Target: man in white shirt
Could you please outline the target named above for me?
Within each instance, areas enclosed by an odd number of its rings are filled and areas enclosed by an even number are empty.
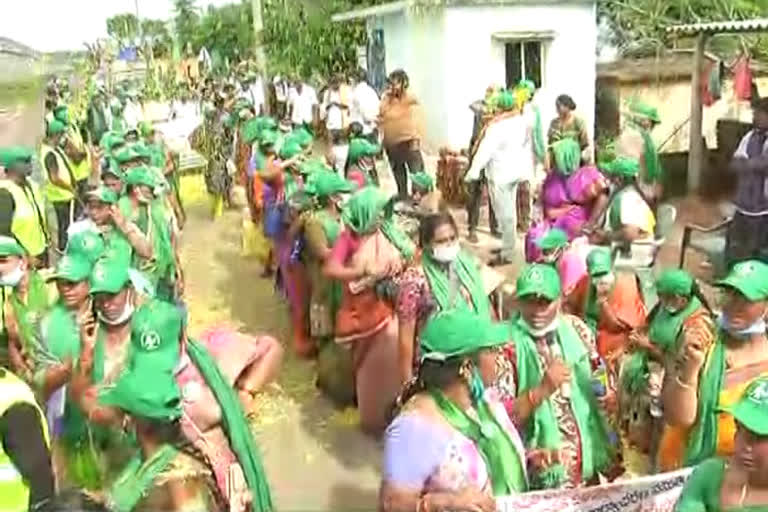
[[[341,77],[335,75],[329,83],[328,87],[323,95],[323,101],[321,109],[321,115],[325,121],[326,127],[332,144],[339,144],[341,141],[345,124],[345,118],[349,111],[349,106],[341,88]]]
[[[350,116],[350,122],[359,122],[363,129],[363,135],[373,143],[378,144],[377,124],[376,124],[379,111],[380,100],[378,95],[374,89],[367,83],[367,74],[365,70],[358,71],[358,82],[353,91],[352,96],[352,104]]]
[[[515,98],[510,92],[506,91],[500,94],[498,105],[504,111],[491,121],[480,140],[470,168],[465,176],[465,182],[480,180],[481,172],[485,169],[489,192],[493,206],[502,234],[502,247],[498,264],[505,264],[513,261],[516,255],[515,251],[517,243],[517,187],[522,177],[529,175],[528,168],[533,166],[533,161],[528,144],[530,133],[526,119],[521,115],[509,112],[515,107]]]
[[[294,89],[291,92],[289,96],[290,117],[294,128],[304,127],[312,131],[312,127],[314,119],[314,110],[318,103],[316,91],[310,86],[301,82],[297,82]]]
[[[240,99],[244,99],[248,101],[253,105],[256,115],[262,115],[264,112],[264,105],[265,101],[263,87],[263,83],[260,76],[253,74],[249,74],[247,78],[241,83],[241,90],[238,96]]]
[[[124,119],[128,128],[137,128],[138,124],[143,120],[143,114],[141,106],[137,99],[138,96],[136,92],[132,91],[128,94],[123,112]]]
[[[275,115],[278,119],[282,119],[287,116],[288,84],[281,76],[277,75],[273,79],[273,86],[275,91],[276,109]]]

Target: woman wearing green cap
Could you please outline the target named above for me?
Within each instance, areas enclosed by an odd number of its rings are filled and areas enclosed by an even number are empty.
[[[748,386],[733,405],[721,408],[720,411],[732,417],[736,421],[735,446],[733,455],[729,457],[722,454],[704,461],[697,467],[689,478],[675,507],[675,512],[760,512],[768,510],[768,379],[760,378]]]
[[[347,178],[355,182],[361,187],[373,184],[378,184],[378,175],[376,170],[375,159],[381,152],[381,147],[372,143],[364,138],[353,138],[350,142],[347,156],[346,173]]]
[[[434,178],[427,173],[423,171],[411,174],[412,199],[416,205],[417,212],[422,215],[438,214],[447,208],[442,198],[442,192],[436,188]]]
[[[605,414],[611,400],[604,388],[598,397],[593,370],[600,361],[591,331],[579,318],[561,313],[561,290],[559,276],[553,266],[542,264],[534,264],[525,268],[517,281],[516,293],[520,306],[520,313],[511,322],[511,343],[503,350],[509,365],[504,367],[497,383],[508,412],[517,425],[523,426],[525,444],[529,454],[532,487],[538,489],[571,488],[597,483],[599,475],[612,477],[619,468],[616,462],[615,445],[611,443]]]
[[[662,471],[671,471],[682,467],[682,453],[684,434],[677,427],[664,426],[660,444],[655,446],[651,445],[652,431],[663,415],[661,395],[666,369],[671,369],[684,339],[696,334],[704,346],[709,346],[714,339],[715,329],[711,310],[693,277],[684,270],[670,269],[663,271],[656,282],[656,289],[659,296],[659,302],[650,313],[647,328],[637,329],[629,335],[630,352],[622,365],[620,380],[620,403],[621,415],[627,423],[628,440],[643,451],[650,454]],[[658,453],[650,452],[658,447]]]
[[[465,510],[491,512],[496,510],[495,497],[525,493],[528,489],[525,449],[518,433],[494,392],[484,386],[494,381],[497,349],[509,341],[509,329],[467,309],[441,311],[427,322],[421,337],[421,362],[417,378],[398,400],[401,410],[385,432],[383,474],[379,498],[379,509],[387,512],[404,510],[433,511]]]
[[[406,269],[400,279],[396,310],[398,319],[400,374],[404,383],[412,377],[414,362],[418,361],[417,344],[420,330],[431,316],[443,310],[458,308],[466,308],[491,321],[494,314],[478,261],[460,246],[457,226],[452,216],[446,212],[425,217],[421,222],[419,232],[421,251],[420,261]]]
[[[685,466],[695,465],[715,455],[727,456],[733,454],[736,426],[732,415],[718,412],[718,408],[731,406],[737,401],[745,388],[758,378],[768,376],[768,339],[766,335],[765,316],[768,305],[768,265],[755,259],[736,264],[724,279],[716,283],[722,291],[722,313],[718,320],[718,329],[715,342],[708,346],[704,344],[705,338],[695,332],[686,333],[673,368],[669,371],[663,391],[665,419],[670,425],[687,429],[684,462]]]
[[[356,192],[343,207],[342,218],[345,228],[339,235],[324,265],[324,275],[343,282],[341,305],[336,315],[335,330],[336,342],[350,346],[355,370],[357,399],[363,429],[371,433],[379,433],[387,424],[387,409],[399,390],[402,381],[398,366],[398,346],[397,321],[393,309],[397,278],[415,251],[413,244],[392,222],[392,200],[376,187],[367,187]]]
[[[660,124],[661,120],[656,108],[636,99],[629,103],[629,110],[625,126],[616,142],[616,156],[637,160],[640,168],[638,175],[639,186],[645,195],[653,204],[660,199],[663,191],[663,170],[656,145],[651,134],[654,128]]]

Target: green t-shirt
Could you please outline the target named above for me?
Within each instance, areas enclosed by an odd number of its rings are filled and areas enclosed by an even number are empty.
[[[726,463],[724,459],[718,458],[711,458],[700,464],[694,471],[688,480],[676,505],[675,512],[768,512],[768,505],[722,508],[720,496],[725,472]]]

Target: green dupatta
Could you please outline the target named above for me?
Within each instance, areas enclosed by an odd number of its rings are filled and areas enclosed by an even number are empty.
[[[520,456],[508,434],[490,409],[485,400],[479,400],[474,404],[478,415],[478,420],[473,419],[462,410],[441,392],[437,390],[431,390],[430,393],[441,413],[451,426],[463,435],[473,441],[486,465],[492,486],[494,496],[504,496],[526,492],[528,488],[525,474]]]
[[[654,313],[649,326],[649,340],[666,354],[675,353],[677,349],[679,335],[686,320],[701,307],[701,301],[693,295],[684,309],[674,314],[659,306]],[[646,350],[638,350],[632,354],[622,370],[622,389],[632,394],[640,392],[645,386],[647,382],[649,355]]]
[[[38,329],[40,322],[50,306],[50,294],[47,284],[37,271],[29,271],[27,298],[26,303],[21,301],[16,289],[10,294],[9,299],[12,311],[18,327],[18,332],[22,346],[25,350],[30,351],[35,355],[41,347],[38,337]]]
[[[145,462],[140,455],[135,456],[117,478],[110,489],[107,500],[110,510],[117,512],[131,512],[142,499],[146,496],[147,492],[157,478],[180,453],[173,445],[164,444]]]
[[[241,466],[253,498],[253,512],[269,512],[273,510],[273,506],[269,486],[256,442],[245,419],[245,414],[239,399],[233,388],[229,384],[215,361],[208,350],[201,343],[190,339],[187,344],[187,352],[193,362],[200,372],[215,397],[222,412],[222,425],[232,450]]]
[[[411,259],[415,252],[414,243],[395,224],[392,219],[393,211],[393,203],[376,186],[368,186],[354,194],[345,205],[342,211],[342,220],[346,226],[358,235],[363,235],[373,232],[377,226],[387,239],[398,249],[405,259]]]
[[[133,251],[133,263],[134,267],[146,273],[152,277],[152,283],[156,286],[159,281],[165,278],[172,284],[175,280],[175,258],[170,236],[170,229],[166,221],[165,210],[162,200],[156,199],[135,209],[129,197],[125,196],[118,201],[118,206],[122,214],[128,219],[136,223],[137,227],[148,237],[153,249],[153,259],[149,261],[142,259]]]
[[[533,143],[534,153],[538,162],[543,163],[546,157],[546,144],[544,139],[542,122],[541,117],[541,113],[539,107],[533,104],[534,119],[533,136]]]
[[[688,467],[697,465],[715,454],[718,440],[718,416],[717,409],[726,369],[725,345],[722,332],[718,332],[716,339],[711,348],[703,369],[700,375],[697,396],[697,420],[689,434],[684,459],[684,465]]]
[[[644,145],[643,152],[644,162],[646,173],[645,177],[649,183],[660,183],[663,179],[663,170],[655,143],[649,131],[636,123],[631,123],[631,126],[639,132],[643,139]]]
[[[340,220],[333,217],[323,208],[314,212],[313,215],[322,227],[324,233],[329,247],[333,247],[341,232],[342,224]],[[343,291],[341,282],[336,280],[332,280],[330,290],[331,311],[334,315],[341,303]]]
[[[490,318],[490,304],[486,293],[481,275],[473,258],[463,250],[460,250],[458,257],[452,265],[452,269],[456,274],[462,286],[466,288],[470,295],[475,312],[483,318]],[[454,300],[455,294],[449,277],[445,271],[426,251],[422,256],[422,265],[433,295],[441,311],[459,307],[466,307],[470,305],[463,300]]]
[[[562,317],[556,332],[556,341],[572,374],[570,405],[578,427],[581,444],[582,477],[585,481],[611,466],[613,453],[609,440],[607,426],[592,389],[592,376],[589,353],[575,329]],[[518,396],[539,385],[544,377],[535,342],[523,325],[522,318],[518,316],[511,324],[511,337],[516,344],[518,379]],[[554,406],[550,398],[541,403],[529,419],[524,430],[527,449],[559,449],[562,441]],[[532,476],[532,489],[550,489],[559,487],[565,480],[565,468],[560,463]]]

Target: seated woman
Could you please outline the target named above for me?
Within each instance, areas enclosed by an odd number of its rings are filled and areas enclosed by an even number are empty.
[[[591,248],[586,237],[580,237],[569,242],[566,232],[558,228],[552,228],[535,242],[540,252],[540,257],[535,263],[544,263],[553,265],[557,268],[561,281],[564,311],[568,313],[578,315],[582,313],[585,297],[589,289],[589,279],[587,269],[586,260]]]
[[[664,271],[655,282],[660,301],[648,315],[648,327],[633,331],[629,337],[631,353],[622,365],[620,380],[620,403],[621,417],[625,419],[622,426],[628,434],[628,441],[645,453],[650,453],[662,471],[670,471],[681,468],[683,451],[679,433],[676,428],[663,424],[663,410],[661,404],[661,395],[666,371],[672,368],[684,338],[694,332],[706,338],[701,341],[706,347],[711,344],[715,332],[711,309],[694,279],[684,270],[670,269]],[[662,434],[659,446],[658,434]]]
[[[493,311],[484,285],[479,262],[468,252],[460,247],[456,222],[448,212],[425,217],[421,222],[419,235],[421,250],[420,261],[406,269],[401,278],[396,308],[398,323],[400,374],[404,383],[411,379],[415,364],[418,360],[418,333],[431,316],[440,311],[458,308],[466,308],[489,320],[493,318]]]
[[[596,333],[597,347],[598,352],[605,362],[612,377],[617,377],[621,360],[629,344],[629,336],[635,330],[645,325],[647,313],[639,281],[633,272],[614,272],[611,251],[606,248],[595,248],[587,256],[587,270],[591,281],[585,300],[582,317]]]
[[[104,501],[110,510],[122,512],[162,510],[167,511],[192,511],[201,512],[222,510],[226,508],[226,502],[219,494],[210,470],[203,458],[183,446],[185,442],[180,433],[179,422],[182,415],[182,395],[170,370],[156,366],[158,357],[147,351],[135,359],[133,367],[116,382],[115,386],[104,391],[98,399],[102,405],[116,408],[131,420],[139,448],[137,453],[116,478],[107,492]],[[168,333],[154,333],[162,336]]]
[[[369,433],[379,434],[386,426],[388,409],[400,389],[402,381],[398,365],[398,325],[392,304],[397,293],[397,278],[415,253],[411,240],[395,226],[392,220],[393,201],[374,185],[354,193],[343,208],[342,218],[345,228],[341,233],[324,265],[324,275],[343,282],[341,303],[336,315],[335,328],[335,342],[350,346],[355,370],[355,387],[362,428]]]
[[[491,512],[496,510],[494,497],[522,493],[528,490],[525,452],[521,439],[492,390],[485,390],[485,383],[493,382],[496,362],[496,348],[509,341],[509,329],[505,326],[491,323],[488,319],[463,308],[438,313],[426,324],[421,337],[421,351],[424,355],[417,379],[402,397],[402,409],[387,430],[385,437],[383,477],[379,497],[379,509],[385,512],[411,510],[437,512],[460,510]]]
[[[664,418],[670,425],[687,429],[686,435],[678,442],[685,446],[684,466],[696,465],[713,456],[729,456],[733,454],[736,427],[733,416],[717,409],[733,405],[752,382],[768,375],[768,340],[764,318],[768,300],[768,265],[755,259],[736,264],[726,278],[716,283],[723,291],[722,315],[718,320],[718,331],[713,343],[706,346],[698,332],[685,332],[674,368],[668,373],[663,391]]]
[[[676,505],[675,512],[758,512],[768,510],[768,379],[762,378],[751,384],[735,404],[722,410],[734,418],[736,425],[734,454],[729,457],[723,456],[707,459],[698,466],[688,480]]]
[[[434,179],[427,173],[423,171],[410,174],[412,189],[412,196],[415,206],[417,215],[425,215],[436,214],[447,209],[442,199],[442,194],[440,190],[436,189]]]
[[[653,240],[656,223],[653,211],[638,185],[637,179],[639,168],[637,160],[618,158],[612,162],[601,166],[602,171],[610,178],[616,189],[609,202],[605,220],[604,229],[593,232],[589,238],[592,243],[600,245],[615,244],[622,247],[622,255],[630,257],[634,261],[641,265],[648,265],[652,260],[652,247],[632,244],[636,242],[648,242]]]
[[[548,174],[544,181],[541,196],[544,219],[529,230],[526,236],[526,260],[532,262],[538,259],[538,252],[534,241],[552,228],[562,229],[571,241],[585,232],[592,231],[597,225],[608,201],[609,184],[597,168],[590,166],[580,167],[580,148],[577,141],[569,137],[556,142],[552,148],[555,159],[554,169]]]
[[[375,160],[377,156],[381,153],[381,147],[372,143],[364,138],[352,138],[350,142],[347,156],[346,177],[357,184],[361,188],[370,185],[378,185],[379,183]]]
[[[605,416],[611,401],[610,394],[597,397],[594,373],[600,362],[591,331],[578,317],[561,314],[561,290],[559,277],[552,265],[534,264],[524,269],[517,281],[516,295],[520,305],[520,313],[511,320],[511,343],[504,348],[505,363],[502,367],[497,384],[510,417],[525,433],[525,445],[528,452],[531,487],[535,489],[573,488],[598,483],[601,475],[611,478],[622,472],[616,454],[617,447],[611,440]]]

